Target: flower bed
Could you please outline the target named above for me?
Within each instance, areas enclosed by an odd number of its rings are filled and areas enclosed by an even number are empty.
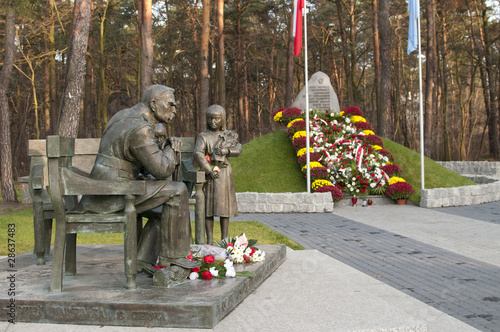
[[[366,121],[361,110],[354,106],[350,106],[339,113],[333,113],[326,111],[311,110],[309,122],[310,162],[311,185],[313,192],[330,192],[335,203],[342,199],[344,195],[354,195],[362,197],[370,194],[375,195],[383,195],[388,188],[391,176],[400,175],[404,172],[393,163],[394,159],[391,153],[383,148],[383,140],[374,133],[372,128]],[[273,115],[275,121],[288,128],[288,135],[292,140],[293,146],[296,151],[299,164],[303,172],[307,173],[306,157],[307,155],[306,142],[305,114],[296,108],[283,108],[276,111]],[[407,189],[406,193],[410,193],[414,189],[405,181]]]

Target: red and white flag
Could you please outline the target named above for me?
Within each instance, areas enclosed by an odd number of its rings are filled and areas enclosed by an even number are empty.
[[[294,40],[294,55],[297,56],[299,55],[301,50],[302,44],[302,36],[303,22],[302,13],[304,6],[304,0],[294,0],[294,8],[293,35],[295,39]]]

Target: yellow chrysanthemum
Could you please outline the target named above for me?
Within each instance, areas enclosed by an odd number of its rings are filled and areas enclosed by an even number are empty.
[[[300,121],[304,121],[304,120],[300,118],[297,118],[293,120],[288,123],[287,127],[290,128],[293,124],[294,123]]]
[[[297,138],[301,137],[305,137],[306,135],[306,131],[299,131],[295,133],[292,139],[295,140]]]
[[[366,122],[366,119],[360,116],[356,115],[355,115],[350,118],[353,123],[362,122]]]
[[[280,111],[281,112],[276,113],[273,119],[274,119],[275,122],[280,122],[280,121],[282,117],[282,112]]]
[[[389,185],[399,182],[407,182],[402,178],[398,177],[394,176],[395,177],[391,177],[389,180]]]
[[[299,157],[306,153],[307,149],[306,151],[306,148],[304,148],[300,149],[297,153],[297,157]],[[311,148],[309,148],[309,150],[311,153],[315,151]]]
[[[372,148],[376,150],[380,150],[383,148],[381,146],[377,145],[373,145]]]
[[[362,132],[366,135],[375,135],[375,133],[371,130],[363,130]]]
[[[344,115],[344,111],[340,111],[339,115],[342,116]]]
[[[317,190],[317,189],[322,187],[325,186],[330,185],[331,187],[332,183],[330,181],[322,179],[318,179],[314,181],[311,186],[313,190]]]
[[[390,161],[387,161],[386,164],[387,165],[391,165],[394,164]]]
[[[324,166],[320,163],[316,161],[312,161],[314,162],[310,162],[310,168],[312,169],[318,167],[322,167]],[[307,163],[302,169],[302,171],[305,171],[307,167]]]

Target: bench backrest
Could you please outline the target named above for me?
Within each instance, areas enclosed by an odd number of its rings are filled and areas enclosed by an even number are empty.
[[[99,148],[100,140],[99,138],[81,138],[74,141],[74,154],[72,158],[72,165],[88,173],[92,170]],[[45,138],[40,140],[29,140],[28,154],[31,158],[30,173],[35,165],[43,165],[43,188],[49,187],[48,178],[48,173],[46,149],[46,142]],[[183,166],[181,169],[181,178],[187,181],[196,182],[195,177],[193,174],[194,168],[192,165],[192,158],[195,142],[195,137],[183,137],[179,139],[183,141],[181,152]]]
[[[72,161],[73,166],[77,167],[82,170],[89,173],[92,170],[99,147],[100,139],[96,138],[84,138],[80,139],[75,139],[74,154]],[[28,147],[28,156],[31,156],[30,172],[35,165],[43,165],[43,188],[48,187],[48,173],[46,149],[46,142],[45,138],[40,140],[29,140]]]

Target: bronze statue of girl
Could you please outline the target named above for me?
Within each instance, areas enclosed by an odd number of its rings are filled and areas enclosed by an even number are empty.
[[[196,161],[207,176],[207,183],[205,187],[205,205],[207,244],[213,244],[213,234],[214,216],[220,217],[221,233],[221,240],[228,237],[229,218],[238,215],[237,203],[234,185],[232,168],[229,162],[229,157],[236,157],[240,155],[242,151],[242,146],[238,141],[238,135],[234,132],[226,129],[226,116],[225,109],[218,105],[212,105],[206,110],[207,129],[199,134],[197,138],[194,150],[194,157]]]

